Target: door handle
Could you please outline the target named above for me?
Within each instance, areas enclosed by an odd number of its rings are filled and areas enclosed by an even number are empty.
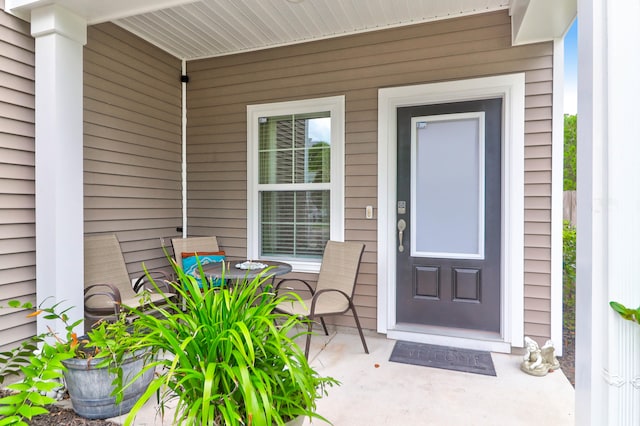
[[[404,219],[400,219],[397,224],[398,232],[398,236],[399,244],[398,249],[399,253],[404,251],[403,240],[404,232],[406,228],[406,222]]]

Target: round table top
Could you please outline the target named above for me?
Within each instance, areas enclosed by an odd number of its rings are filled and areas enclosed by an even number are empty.
[[[290,264],[283,262],[268,260],[252,260],[253,263],[259,263],[266,264],[267,268],[253,269],[242,269],[235,266],[247,261],[243,260],[226,260],[224,263],[224,279],[252,279],[264,271],[266,271],[266,276],[274,276],[272,277],[283,275],[292,271],[292,267]],[[203,271],[208,275],[214,278],[222,278],[223,274],[223,262],[219,262],[203,266]]]

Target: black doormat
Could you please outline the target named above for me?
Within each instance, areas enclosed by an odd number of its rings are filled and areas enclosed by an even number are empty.
[[[485,375],[496,376],[495,370],[490,353],[488,352],[425,344],[402,341],[397,341],[391,354],[389,361],[408,364],[460,371]]]

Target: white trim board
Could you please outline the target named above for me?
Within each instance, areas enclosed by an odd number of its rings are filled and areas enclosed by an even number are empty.
[[[524,335],[524,136],[525,82],[524,73],[513,74],[446,82],[379,89],[378,98],[378,198],[379,202],[378,233],[378,285],[377,330],[390,338],[511,353],[511,347],[522,347]],[[503,101],[502,188],[501,282],[501,319],[502,329],[498,340],[477,334],[459,333],[455,336],[448,335],[441,329],[437,330],[426,327],[416,327],[412,330],[396,322],[395,278],[396,265],[395,248],[396,206],[397,108],[402,107],[484,99],[501,97]]]
[[[551,220],[551,335],[551,339],[554,344],[556,355],[562,357],[563,349],[563,185],[564,163],[564,55],[564,38],[554,40],[553,69],[552,147],[552,149]]]

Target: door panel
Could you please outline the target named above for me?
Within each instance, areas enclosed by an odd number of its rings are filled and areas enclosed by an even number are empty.
[[[500,295],[501,165],[502,99],[486,100],[402,108],[398,108],[398,213],[397,218],[406,222],[404,232],[398,232],[396,292],[397,322],[500,332]]]

